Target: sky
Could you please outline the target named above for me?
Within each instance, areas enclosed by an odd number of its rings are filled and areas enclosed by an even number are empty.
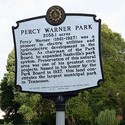
[[[45,15],[48,8],[54,5],[56,5],[60,6],[64,9],[66,13],[77,13],[94,14],[97,16],[96,19],[101,19],[102,21],[102,25],[103,23],[107,24],[110,29],[112,29],[112,31],[120,33],[125,40],[125,0],[0,0],[0,81],[3,77],[4,73],[6,73],[6,67],[8,55],[14,47],[14,45],[12,33],[12,26],[16,26],[16,21],[29,18],[34,17]]]

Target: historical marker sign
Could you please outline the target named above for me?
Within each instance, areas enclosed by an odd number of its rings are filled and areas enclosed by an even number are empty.
[[[95,20],[96,15],[82,14],[67,14],[61,13],[60,9],[57,8],[56,10],[49,10],[49,16],[43,16],[22,20],[17,22],[17,26],[12,28],[13,32],[15,48],[16,56],[16,85],[20,86],[22,91],[30,92],[47,93],[57,93],[77,91],[83,89],[85,89],[98,86],[98,82],[103,79],[102,73],[100,51],[100,32],[101,20]],[[61,18],[61,24],[60,20]],[[49,22],[50,19],[50,24]]]

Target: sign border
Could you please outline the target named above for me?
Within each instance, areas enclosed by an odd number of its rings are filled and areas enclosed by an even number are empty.
[[[57,95],[61,95],[68,98],[69,97],[78,95],[79,92],[83,90],[86,90],[99,87],[99,85],[100,87],[99,82],[104,81],[104,77],[102,65],[102,60],[101,47],[101,43],[100,45],[101,41],[101,19],[96,20],[96,15],[94,14],[90,14],[74,13],[67,13],[65,14],[66,18],[68,16],[86,16],[93,17],[93,19],[94,21],[99,23],[98,32],[99,30],[98,38],[99,42],[98,40],[99,47],[98,50],[99,48],[99,53],[100,65],[102,77],[102,79],[99,79],[96,86],[83,89],[75,90],[76,91],[62,92],[49,92],[51,93],[45,92],[37,92],[25,91],[21,89],[21,86],[17,85],[16,86],[17,76],[17,55],[16,42],[14,30],[18,28],[19,27],[19,23],[21,23],[37,19],[44,18],[46,19],[46,15],[35,17],[30,18],[17,21],[16,24],[17,22],[17,26],[12,26],[12,31],[14,42],[15,58],[15,86],[20,92],[31,93],[35,93],[40,94],[43,96],[41,97],[48,98],[53,98],[59,96]]]

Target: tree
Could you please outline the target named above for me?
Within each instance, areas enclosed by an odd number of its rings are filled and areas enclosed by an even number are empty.
[[[32,123],[32,124],[37,125],[44,123],[48,124],[46,123],[50,122],[51,123],[50,125],[54,123],[55,121],[54,122],[55,112],[55,108],[54,104],[51,100],[43,99],[41,95],[38,94],[18,93],[18,97],[17,95],[16,100],[18,103],[19,101],[21,106],[18,111],[18,112],[24,115],[24,116],[27,122],[28,121]]]
[[[100,112],[96,119],[96,123],[99,125],[118,125],[119,124],[118,120],[116,116],[116,111],[114,110],[110,110],[106,109],[106,110]]]
[[[75,114],[73,114],[72,111],[79,111],[82,106],[86,104],[86,102],[85,100],[87,99],[87,104],[88,107],[91,112],[92,120],[94,121],[96,115],[97,117],[98,113],[107,109],[115,109],[119,115],[120,114],[125,115],[124,113],[125,107],[124,108],[125,98],[125,90],[124,92],[125,84],[125,42],[124,40],[119,33],[112,32],[112,30],[108,28],[108,26],[104,24],[102,26],[101,36],[101,40],[102,58],[103,68],[104,78],[106,80],[102,83],[100,83],[100,87],[98,88],[86,91],[82,91],[81,94],[81,103],[80,101],[81,106],[77,106],[77,107],[74,105],[75,99],[77,103],[78,97],[71,99],[70,103],[71,103],[68,108],[73,115],[75,121],[77,121],[76,118]],[[86,98],[85,94],[87,91],[87,98]],[[80,116],[81,116],[80,112],[78,112]],[[85,110],[86,110],[86,108],[82,109]],[[84,120],[84,124],[86,124],[85,122]],[[74,106],[74,107],[72,106],[73,104]]]
[[[1,82],[1,108],[4,112],[5,110],[5,122],[9,122],[8,123],[12,120],[13,124],[17,125],[24,122],[24,120],[29,121],[35,124],[36,125],[46,121],[46,123],[50,121],[47,120],[47,118],[50,118],[51,123],[54,123],[51,121],[55,118],[52,117],[55,116],[55,110],[54,104],[53,102],[49,100],[43,99],[41,95],[36,94],[20,93],[14,85],[15,73],[15,65],[14,50],[12,50],[8,57],[6,69],[7,69],[7,73],[5,74],[3,79]]]
[[[23,122],[23,115],[18,113],[19,112],[17,112],[20,106],[20,104],[15,101],[14,85],[14,79],[15,71],[14,50],[9,54],[7,62],[7,67],[6,67],[8,72],[5,74],[3,79],[1,83],[1,108],[5,113],[5,122],[8,122],[13,121],[13,124],[16,125],[19,123]]]
[[[81,93],[76,97],[74,97],[68,100],[66,106],[66,111],[68,124],[71,125],[79,124],[84,125],[91,125],[92,121],[92,115],[93,117],[92,113],[93,114],[91,110],[91,107],[89,107],[88,98],[88,92],[84,92],[84,93],[85,94]]]

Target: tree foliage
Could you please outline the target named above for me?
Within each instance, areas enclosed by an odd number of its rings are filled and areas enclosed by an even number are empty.
[[[7,69],[7,73],[5,74],[3,79],[1,82],[1,108],[5,113],[5,122],[13,122],[14,125],[17,125],[26,121],[30,122],[36,125],[38,124],[45,123],[43,122],[47,123],[51,121],[51,124],[54,124],[55,120],[54,122],[55,110],[54,104],[52,101],[48,100],[42,98],[41,95],[36,94],[20,93],[14,85],[15,73],[15,65],[14,50],[12,50],[8,57],[6,69]],[[48,122],[48,116],[50,120]]]
[[[116,116],[116,111],[115,110],[111,110],[107,109],[105,110],[100,112],[98,116],[97,118],[96,116],[96,123],[99,125],[118,125],[119,124],[118,120]]]
[[[75,119],[75,121],[80,121],[80,116],[81,116],[85,119],[83,120],[82,120],[84,125],[91,125],[91,121],[94,121],[94,120],[98,114],[102,111],[109,109],[115,109],[117,112],[117,114],[123,114],[121,115],[125,117],[124,110],[125,112],[125,105],[124,107],[125,99],[125,90],[124,92],[125,84],[125,42],[123,38],[122,38],[120,34],[111,31],[113,30],[109,29],[107,25],[103,24],[101,34],[102,32],[101,39],[102,58],[103,68],[104,77],[105,81],[102,83],[100,83],[100,87],[98,88],[86,91],[82,91],[79,96],[75,99],[77,103],[77,101],[79,98],[81,102],[81,106],[72,106],[75,102],[73,97],[71,100],[69,100],[72,105],[67,108],[71,110],[69,110],[69,114],[73,114],[74,119],[73,120]],[[91,115],[88,115],[84,113],[84,111],[86,111],[87,106],[89,110],[89,111],[86,112],[89,114],[91,111]],[[86,119],[81,115],[86,115],[89,121],[90,122],[84,120]],[[86,103],[87,105],[82,111],[81,109]],[[79,113],[79,117],[76,116],[76,113],[78,113],[77,116]],[[70,112],[72,111],[76,112],[74,113]],[[80,99],[79,97],[80,95],[81,97]],[[79,111],[77,108],[79,107]],[[92,124],[93,125],[94,123],[92,122]]]

